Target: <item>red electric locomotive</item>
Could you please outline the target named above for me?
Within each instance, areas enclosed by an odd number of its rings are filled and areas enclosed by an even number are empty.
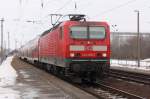
[[[31,46],[31,41],[30,43],[26,45],[26,47],[30,47],[30,51],[25,50],[27,51],[25,52],[30,52],[28,56],[20,54],[20,56],[35,63],[44,63],[43,67],[52,72],[56,72],[62,75],[62,74],[73,77],[78,77],[83,79],[81,80],[86,80],[95,81],[96,79],[96,75],[100,75],[102,76],[104,72],[108,72],[109,71],[110,63],[110,34],[109,25],[105,22],[96,22],[86,21],[85,16],[83,15],[79,15],[69,14],[70,20],[63,22],[60,23],[55,26],[51,29],[46,31],[40,36],[38,40],[33,40],[34,44],[33,45],[34,47]],[[21,48],[19,53],[22,53],[23,48]]]

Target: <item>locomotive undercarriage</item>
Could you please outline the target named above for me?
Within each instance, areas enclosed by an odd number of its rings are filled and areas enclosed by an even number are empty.
[[[75,75],[76,76],[82,79],[80,80],[83,82],[95,82],[97,78],[101,79],[104,78],[104,72],[105,72],[107,71],[108,73],[109,67],[110,66],[103,62],[73,62],[71,63],[70,64],[70,71],[74,73]]]
[[[74,82],[90,82],[94,83],[98,77],[100,79],[104,78],[104,72],[107,73],[108,73],[109,69],[109,64],[108,64],[105,62],[66,62],[66,67],[62,67],[54,65],[46,64],[44,66],[45,70],[54,74],[61,76],[65,76],[69,78]]]
[[[85,82],[90,82],[94,83],[98,77],[100,79],[104,78],[104,72],[107,73],[108,73],[109,69],[109,64],[106,63],[108,62],[87,62],[89,61],[83,62],[84,61],[80,62],[66,62],[66,67],[62,67],[50,64],[40,62],[36,61],[34,61],[34,65],[35,64],[40,68],[48,72],[52,73],[56,75],[63,76],[65,76],[69,78],[74,82],[84,83]]]

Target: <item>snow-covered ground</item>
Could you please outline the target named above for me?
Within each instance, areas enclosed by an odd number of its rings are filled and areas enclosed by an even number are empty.
[[[11,66],[11,62],[13,58],[13,56],[9,57],[0,65],[0,99],[18,99],[19,96],[19,92],[15,90],[11,89],[13,88],[8,88],[8,86],[14,86],[16,81],[17,74],[13,67]]]
[[[132,60],[123,60],[111,59],[111,67],[119,67],[131,69],[136,69],[141,70],[150,71],[150,59],[145,59],[140,61],[140,67],[138,67],[137,62],[138,61]]]
[[[17,74],[13,67],[11,66],[11,62],[13,58],[13,56],[9,57],[0,65],[0,78],[16,78],[17,76]]]
[[[70,94],[65,93],[63,90],[60,89],[63,89],[58,87],[50,81],[46,79],[42,79],[42,82],[41,79],[42,77],[39,79],[41,71],[35,71],[35,74],[30,68],[26,69],[28,68],[17,69],[17,73],[15,70],[11,65],[11,64],[13,57],[8,57],[0,66],[0,99],[72,99]],[[13,63],[17,65],[15,66],[24,65],[22,64],[15,63],[18,60],[14,60],[16,61]],[[56,79],[54,78],[52,77],[52,79]],[[34,70],[37,68],[33,69]],[[45,74],[44,75],[45,77]]]

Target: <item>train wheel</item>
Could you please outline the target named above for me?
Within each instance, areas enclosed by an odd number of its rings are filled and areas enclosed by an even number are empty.
[[[107,78],[109,77],[109,73],[110,71],[108,69],[106,72],[105,70],[105,74],[104,77]]]
[[[50,72],[50,67],[47,63],[45,66],[46,70],[46,72]]]
[[[83,70],[80,75],[81,79],[81,83],[85,84],[86,83],[88,82],[87,76],[87,72],[83,72]]]
[[[90,78],[90,83],[95,83],[96,81],[96,71],[95,73],[94,71],[90,73],[90,75],[89,80]]]
[[[96,72],[96,76],[100,79],[103,79],[104,77],[104,72],[101,66],[99,66]]]
[[[58,75],[61,74],[61,68],[57,66],[56,67],[56,72]]]
[[[50,67],[50,71],[53,75],[54,73],[54,68],[52,64]]]
[[[89,82],[84,78],[81,78],[81,83],[85,84],[85,83]]]

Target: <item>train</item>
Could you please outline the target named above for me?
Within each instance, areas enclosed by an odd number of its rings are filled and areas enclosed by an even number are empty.
[[[98,76],[103,78],[104,73],[108,73],[109,72],[110,64],[110,30],[109,26],[107,22],[87,21],[85,17],[85,15],[77,14],[69,14],[69,20],[64,21],[59,23],[51,28],[51,29],[47,30],[44,32],[38,37],[30,41],[18,49],[18,55],[20,58],[25,60],[34,64],[43,64],[42,67],[48,71],[69,77],[81,79],[79,80],[83,81],[88,80],[92,82],[94,81],[95,82]]]

